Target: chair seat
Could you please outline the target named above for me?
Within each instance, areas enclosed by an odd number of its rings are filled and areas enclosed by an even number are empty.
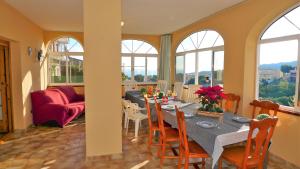
[[[128,119],[133,120],[138,120],[136,119],[143,120],[148,118],[147,115],[144,114],[139,112],[137,113],[136,113],[133,115],[128,116]]]
[[[188,143],[190,155],[190,157],[201,158],[208,158],[209,156],[207,152],[197,143],[194,141],[189,141]]]
[[[243,160],[245,151],[245,147],[243,146],[237,146],[233,147],[227,148],[223,151],[222,158],[230,162],[236,166],[241,167],[242,167]],[[260,160],[251,158],[247,162],[247,167],[251,168],[252,167],[256,167],[258,164],[259,161]]]
[[[178,141],[179,139],[179,134],[177,129],[170,128],[166,128],[165,130],[166,136],[166,141],[173,142],[174,141]]]

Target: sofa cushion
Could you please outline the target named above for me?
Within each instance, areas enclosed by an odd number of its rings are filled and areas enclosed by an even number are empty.
[[[71,103],[66,105],[67,108],[68,106],[69,112],[69,116],[77,115],[83,112],[84,112],[85,108],[85,102],[74,102],[76,103]]]
[[[56,88],[61,91],[65,95],[67,100],[68,100],[68,103],[72,103],[77,101],[77,96],[78,96],[76,92],[75,91],[72,86],[61,86]]]

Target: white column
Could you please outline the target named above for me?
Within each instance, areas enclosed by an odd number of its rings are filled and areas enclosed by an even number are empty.
[[[84,46],[85,50],[84,67],[84,72],[86,111],[86,150],[87,156],[92,156],[119,153],[122,151],[122,137],[121,114],[121,70],[120,66],[121,62],[120,53],[121,31],[121,0],[106,1],[92,0],[83,0],[84,22]]]

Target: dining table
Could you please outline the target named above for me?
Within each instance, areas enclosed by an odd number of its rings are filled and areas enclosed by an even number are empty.
[[[249,125],[250,119],[241,121],[237,121],[237,117],[241,117],[241,119],[248,119],[239,115],[235,115],[229,112],[224,112],[221,121],[219,118],[209,117],[197,114],[199,107],[199,103],[185,103],[181,101],[169,99],[168,104],[166,105],[162,105],[162,110],[164,121],[170,124],[173,128],[177,128],[177,120],[176,116],[175,105],[179,108],[179,110],[183,111],[185,115],[186,129],[188,137],[192,139],[197,143],[203,147],[207,153],[211,156],[212,160],[212,168],[217,168],[217,163],[222,154],[225,146],[233,145],[233,144],[245,142],[247,140],[249,131]],[[125,98],[139,104],[139,106],[144,107],[144,99],[138,91],[131,91],[127,92]],[[151,108],[152,116],[156,116],[156,112],[154,107],[154,103],[155,103],[153,99],[149,99],[150,106]],[[214,124],[210,126],[202,125],[205,123]]]

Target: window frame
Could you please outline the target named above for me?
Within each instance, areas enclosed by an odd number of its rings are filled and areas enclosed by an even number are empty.
[[[255,99],[259,99],[259,75],[260,55],[260,46],[263,44],[267,44],[281,42],[296,40],[298,41],[298,54],[296,78],[295,87],[295,99],[294,101],[295,103],[293,107],[291,106],[280,105],[280,111],[286,113],[296,115],[300,115],[300,104],[298,107],[297,105],[299,100],[300,100],[299,96],[300,88],[299,90],[300,84],[300,38],[300,34],[288,35],[287,36],[275,37],[266,39],[262,39],[263,35],[267,32],[270,27],[280,19],[292,11],[297,8],[300,8],[300,2],[293,7],[286,10],[280,15],[275,18],[274,19],[261,33],[258,39],[257,44],[256,64],[255,89]]]
[[[84,58],[84,52],[56,52],[48,51],[47,54],[47,70],[48,82],[48,86],[61,86],[65,85],[78,86],[82,86],[84,85],[84,81],[81,83],[70,83],[69,65],[69,61],[66,62],[66,82],[64,83],[53,83],[51,80],[51,67],[50,58],[51,56],[62,57],[66,56],[68,58],[71,56],[81,56]],[[61,38],[71,38],[77,41],[81,46],[83,48],[82,44],[76,39],[72,37],[60,37],[50,42],[50,44],[57,40]],[[82,60],[84,61],[84,59]]]
[[[145,41],[141,40],[129,39],[124,39],[127,40],[138,41],[149,44],[150,45],[157,51],[157,54],[149,53],[122,53],[121,51],[121,60],[123,56],[124,57],[130,57],[131,59],[131,76],[130,80],[126,80],[129,81],[134,82],[138,84],[156,84],[157,82],[157,81],[155,82],[147,81],[148,67],[148,59],[146,58],[157,58],[157,76],[158,78],[159,70],[159,54],[156,48],[151,44]],[[136,61],[134,61],[136,57],[144,57],[145,59],[145,72],[144,81],[142,82],[136,82],[134,78],[135,63],[134,62]],[[121,64],[121,72],[123,67]],[[121,45],[122,47],[122,43],[124,40],[121,41]],[[122,86],[124,83],[124,81],[122,81]],[[126,47],[128,50],[127,46]]]
[[[215,52],[224,51],[224,55],[225,54],[224,45],[220,46],[218,46],[207,48],[196,49],[188,51],[180,52],[176,53],[175,56],[175,65],[174,69],[175,71],[175,78],[176,76],[176,57],[179,56],[183,56],[184,64],[184,69],[183,82],[185,85],[185,60],[186,54],[193,53],[195,53],[195,85],[197,85],[200,83],[198,82],[199,70],[198,64],[199,58],[199,52],[210,51],[212,51],[212,63],[211,67],[212,67],[211,71],[213,72],[214,70],[214,68]],[[212,73],[211,86],[213,86],[215,82],[213,73]],[[222,37],[220,34],[218,35]],[[180,44],[178,46],[182,44],[180,42]]]

